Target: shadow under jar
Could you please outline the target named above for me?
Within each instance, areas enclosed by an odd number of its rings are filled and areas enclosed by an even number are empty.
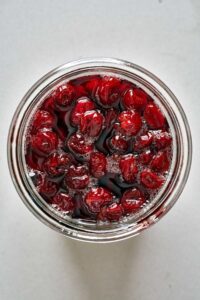
[[[50,227],[65,235],[75,239],[96,242],[116,241],[136,235],[158,221],[173,205],[181,194],[189,173],[192,154],[191,135],[186,117],[180,104],[173,94],[162,81],[146,70],[132,63],[112,58],[97,58],[80,60],[65,64],[48,73],[35,84],[26,94],[16,110],[10,129],[8,140],[8,162],[13,181],[20,196],[26,205],[39,219]]]

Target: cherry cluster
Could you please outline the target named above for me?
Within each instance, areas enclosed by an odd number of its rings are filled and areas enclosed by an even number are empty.
[[[115,222],[120,220],[123,216],[134,214],[145,205],[162,186],[166,179],[171,161],[171,155],[172,139],[168,123],[162,111],[152,98],[144,91],[130,82],[116,77],[96,75],[84,77],[65,83],[55,88],[44,100],[34,114],[30,124],[26,140],[26,162],[33,182],[37,190],[44,200],[56,209],[74,218],[78,218]]]

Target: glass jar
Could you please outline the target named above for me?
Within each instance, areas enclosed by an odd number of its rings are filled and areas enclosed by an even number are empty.
[[[183,110],[177,99],[167,86],[158,78],[150,72],[139,66],[129,62],[117,59],[107,58],[95,58],[93,59],[83,59],[65,64],[51,71],[34,84],[21,101],[14,115],[10,128],[8,139],[8,163],[12,179],[19,194],[25,204],[37,218],[50,227],[66,236],[79,240],[95,242],[105,242],[121,240],[139,234],[140,232],[154,224],[164,216],[174,204],[179,197],[186,183],[190,170],[192,154],[192,148],[191,135],[187,119]],[[134,217],[125,219],[121,222],[102,225],[95,223],[70,218],[64,219],[45,203],[35,189],[33,184],[28,175],[25,159],[25,144],[27,125],[37,107],[48,93],[59,84],[67,80],[74,79],[81,76],[97,74],[115,75],[134,83],[148,93],[159,105],[165,113],[170,126],[173,137],[173,153],[172,166],[167,180],[163,187],[151,204]]]

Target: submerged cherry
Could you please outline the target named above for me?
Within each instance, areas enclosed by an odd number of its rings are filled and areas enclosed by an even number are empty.
[[[104,154],[99,152],[95,152],[90,155],[90,162],[89,160],[90,170],[91,174],[95,177],[98,178],[102,176],[106,173],[107,164],[107,160]]]
[[[56,134],[54,132],[44,130],[46,131],[38,131],[35,136],[34,134],[31,138],[31,145],[32,149],[40,155],[45,155],[49,154],[53,151],[58,147],[58,138]]]
[[[154,172],[148,169],[143,171],[142,171],[140,175],[140,179],[142,184],[146,187],[150,189],[157,189],[161,187],[163,185],[164,181],[164,177],[160,175],[158,175]]]
[[[67,186],[72,189],[82,189],[86,188],[89,182],[89,178],[88,169],[86,166],[81,165],[79,166],[71,165],[68,169],[65,176],[65,179],[64,179]]]
[[[160,131],[162,132],[159,132],[154,135],[154,139],[155,147],[158,149],[163,149],[167,147],[171,146],[172,141],[172,137],[170,133],[165,131]]]
[[[127,155],[122,156],[119,163],[119,166],[121,170],[122,175],[125,181],[129,183],[134,182],[135,180],[136,175],[138,171],[138,167],[137,166],[135,157],[131,154],[127,154]]]
[[[129,144],[125,137],[117,134],[118,135],[114,135],[110,140],[110,146],[113,150],[124,153],[128,148]]]
[[[71,156],[68,154],[63,152],[59,153],[58,152],[54,152],[47,158],[43,164],[43,167],[47,174],[51,176],[59,176],[64,174],[72,160]]]
[[[33,119],[33,125],[32,125],[34,130],[37,130],[43,128],[50,128],[54,126],[55,122],[54,116],[49,112],[44,110],[38,110],[35,115]]]
[[[57,194],[52,198],[51,203],[56,209],[64,212],[71,213],[73,212],[75,206],[74,201],[72,197],[66,193],[62,192],[61,192]]]
[[[118,78],[114,77],[104,76],[101,81],[98,85],[96,89],[95,97],[98,99],[99,103],[105,106],[111,106],[116,104],[120,97],[119,93],[118,88],[120,84],[120,80]]]
[[[109,205],[102,208],[98,217],[99,220],[106,221],[115,222],[119,221],[122,217],[124,210],[122,205],[117,203],[113,203]]]
[[[82,115],[80,121],[80,130],[82,134],[86,134],[92,137],[95,137],[99,135],[101,131],[103,123],[103,116],[99,111],[91,110],[92,111],[88,111],[83,114]]]
[[[152,133],[148,132],[144,135],[142,135],[137,138],[135,143],[134,146],[134,151],[138,151],[145,148],[150,145],[151,145],[152,141],[153,141],[153,137]]]
[[[144,109],[147,103],[147,95],[143,90],[136,88],[134,89],[128,89],[123,98],[123,103],[125,107],[125,108],[130,109],[135,109],[140,111]]]
[[[123,207],[125,212],[128,214],[134,213],[136,211],[145,203],[145,198],[142,192],[137,188],[135,188],[125,191],[121,199],[121,203]]]
[[[71,123],[74,125],[78,125],[80,124],[81,116],[87,111],[93,110],[95,108],[95,104],[89,98],[85,97],[84,98],[80,98],[75,105],[71,112]]]
[[[60,86],[59,86],[53,94],[54,99],[56,106],[62,109],[66,108],[70,105],[71,105],[75,97],[75,89],[71,84],[67,83],[68,84],[64,84]]]
[[[129,111],[123,111],[118,117],[118,119],[120,123],[121,128],[124,130],[127,135],[136,135],[141,128],[142,124],[142,120],[140,114],[136,112],[133,110]]]
[[[75,153],[81,155],[79,154],[85,155],[90,153],[93,149],[93,145],[91,143],[87,143],[86,139],[80,134],[75,134],[71,136],[67,142],[69,148]]]
[[[146,107],[144,113],[144,117],[146,121],[148,126],[153,129],[162,129],[164,126],[166,121],[164,116],[160,109],[157,105],[153,103],[149,103]]]
[[[49,180],[45,177],[45,179],[44,177],[42,181],[38,186],[38,190],[41,195],[48,198],[52,197],[57,193],[58,189],[58,185],[54,182]]]
[[[105,188],[101,187],[96,187],[98,188],[93,188],[87,193],[85,198],[85,202],[88,208],[91,212],[96,213],[100,212],[100,209],[102,206],[111,202],[113,198],[113,194]]]
[[[163,172],[168,171],[170,164],[169,156],[168,155],[166,151],[165,152],[159,151],[153,158],[151,162],[151,165],[150,165],[152,169],[158,172]]]

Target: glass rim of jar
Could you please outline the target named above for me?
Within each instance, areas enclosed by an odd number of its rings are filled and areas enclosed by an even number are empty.
[[[190,171],[192,156],[192,141],[191,134],[187,118],[177,98],[165,84],[157,77],[142,67],[127,61],[119,59],[101,57],[103,58],[92,58],[76,60],[62,65],[54,69],[45,75],[34,84],[25,95],[17,107],[10,126],[7,149],[8,153],[8,163],[11,176],[17,191],[23,201],[30,211],[41,221],[55,230],[65,235],[78,240],[93,242],[108,242],[121,240],[139,234],[140,232],[154,224],[164,216],[175,203],[179,197],[186,183]],[[130,77],[157,96],[169,114],[174,126],[177,147],[176,160],[172,176],[166,186],[157,202],[136,221],[130,220],[126,222],[118,223],[95,228],[83,223],[79,223],[75,220],[69,221],[65,221],[53,210],[42,204],[41,199],[34,191],[30,181],[25,174],[24,149],[24,133],[30,113],[39,102],[44,94],[58,83],[72,77],[90,71],[99,74],[99,72],[113,72],[117,75],[121,75]]]

